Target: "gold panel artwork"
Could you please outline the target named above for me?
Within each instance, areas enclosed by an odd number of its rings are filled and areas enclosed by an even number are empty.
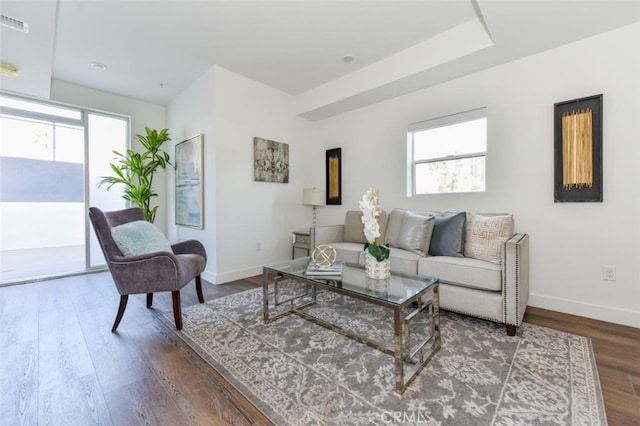
[[[586,110],[573,111],[562,116],[562,145],[563,185],[564,189],[569,190],[572,188],[593,187],[593,122],[591,109],[584,109]]]
[[[336,198],[340,197],[339,171],[339,157],[329,157],[329,175],[330,179],[329,186],[329,198]]]

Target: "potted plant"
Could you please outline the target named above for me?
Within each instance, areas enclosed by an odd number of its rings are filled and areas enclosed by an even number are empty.
[[[168,129],[156,130],[145,126],[146,135],[136,134],[137,138],[145,150],[139,153],[129,148],[125,154],[113,150],[116,162],[109,164],[115,176],[103,176],[97,186],[108,185],[107,190],[117,184],[122,184],[124,188],[123,193],[123,198],[131,202],[142,209],[146,220],[153,224],[158,206],[151,207],[151,199],[158,195],[152,186],[155,173],[160,168],[164,169],[168,166],[173,166],[170,160],[170,155],[160,147],[170,139]]]
[[[380,227],[379,223],[380,211],[378,203],[378,192],[370,188],[364,195],[359,204],[360,209],[363,214],[361,219],[364,226],[364,231],[366,242],[364,246],[365,256],[365,269],[367,277],[378,279],[385,279],[390,277],[390,249],[389,245],[380,243]]]

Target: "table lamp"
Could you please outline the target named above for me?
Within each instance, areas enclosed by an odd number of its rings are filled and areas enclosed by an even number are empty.
[[[313,222],[312,227],[316,228],[316,207],[325,205],[325,193],[323,190],[315,188],[303,188],[303,205],[312,206],[313,210]]]

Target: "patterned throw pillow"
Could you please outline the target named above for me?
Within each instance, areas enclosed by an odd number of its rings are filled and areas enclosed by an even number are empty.
[[[123,224],[112,228],[110,233],[116,244],[124,256],[132,256],[158,252],[168,252],[172,253],[171,245],[159,229],[152,224],[143,220]]]
[[[465,256],[498,264],[501,264],[502,258],[502,245],[514,234],[514,220],[511,214],[504,215],[488,216],[471,213],[467,213],[466,228]]]

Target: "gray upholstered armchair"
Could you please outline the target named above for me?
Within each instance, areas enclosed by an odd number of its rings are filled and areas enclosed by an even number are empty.
[[[173,308],[176,327],[179,331],[182,327],[180,296],[180,290],[195,278],[197,294],[200,303],[204,303],[200,274],[205,268],[207,257],[204,247],[200,242],[193,240],[182,242],[170,246],[171,251],[161,251],[145,254],[125,256],[120,249],[112,236],[112,228],[125,224],[138,221],[144,221],[144,216],[142,210],[136,207],[112,212],[104,212],[92,206],[89,210],[89,216],[103,252],[116,287],[121,297],[118,312],[111,332],[115,332],[123,316],[127,303],[129,294],[147,294],[147,309],[152,306],[154,292],[172,291]]]

